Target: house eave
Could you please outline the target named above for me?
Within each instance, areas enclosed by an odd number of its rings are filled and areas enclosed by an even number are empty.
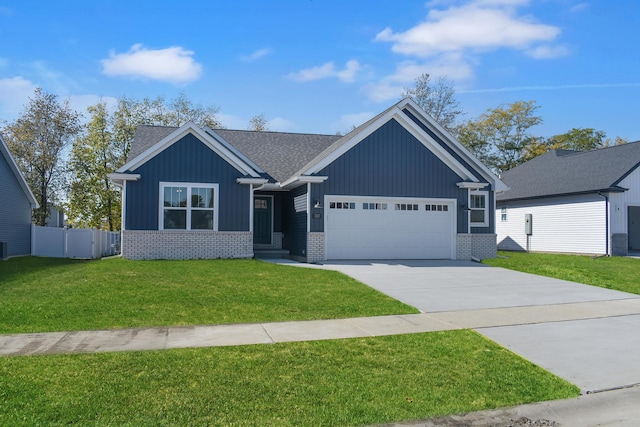
[[[281,184],[281,188],[290,189],[296,188],[302,185],[309,184],[317,184],[325,182],[328,178],[328,176],[312,176],[305,175],[301,176],[297,176],[293,177]]]
[[[599,189],[580,191],[559,193],[529,196],[510,198],[499,198],[495,201],[498,203],[516,202],[528,200],[538,200],[548,198],[562,197],[592,194],[596,195],[604,193],[621,193],[629,190],[618,186],[617,186],[613,186],[602,189]]]
[[[116,185],[120,187],[122,186],[125,181],[137,181],[141,178],[141,174],[116,173],[118,172],[115,173],[107,174],[107,177]]]

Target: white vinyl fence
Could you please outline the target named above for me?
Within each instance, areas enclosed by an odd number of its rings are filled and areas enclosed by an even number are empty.
[[[106,256],[110,256],[118,254],[120,250],[120,232],[110,232],[94,229],[69,229],[38,226],[32,225],[32,256],[67,258],[96,259]]]

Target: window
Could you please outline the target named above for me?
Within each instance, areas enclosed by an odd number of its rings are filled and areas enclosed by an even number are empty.
[[[447,212],[448,210],[448,205],[432,205],[428,204],[426,205],[425,206],[425,210],[428,211],[438,211]]]
[[[469,193],[469,213],[471,227],[472,226],[478,227],[483,226],[489,226],[488,217],[487,199],[488,193],[485,191],[474,191]]]
[[[387,204],[385,203],[363,203],[363,209],[366,210],[386,210],[387,208]]]
[[[507,207],[502,207],[501,210],[501,221],[507,221]]]
[[[418,204],[407,204],[401,203],[403,204],[395,204],[395,210],[408,211],[419,211]]]
[[[332,209],[356,209],[356,204],[353,202],[330,202],[330,204],[329,208]]]
[[[218,193],[218,184],[213,184],[160,183],[160,192],[161,205],[160,214],[160,229],[165,230],[217,230],[216,210]]]

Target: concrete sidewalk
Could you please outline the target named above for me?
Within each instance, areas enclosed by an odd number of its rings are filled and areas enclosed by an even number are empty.
[[[105,330],[0,335],[0,356],[154,350],[178,348],[247,345],[379,336],[418,333],[458,329],[481,329],[486,335],[485,328],[545,324],[588,319],[617,318],[640,316],[640,298],[631,299],[536,306],[487,309],[461,311],[325,320],[223,325]]]

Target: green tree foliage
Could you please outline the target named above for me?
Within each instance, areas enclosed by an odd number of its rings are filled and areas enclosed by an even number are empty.
[[[425,73],[415,79],[414,86],[409,88],[405,87],[402,93],[402,97],[409,97],[414,101],[438,123],[447,130],[452,131],[456,124],[457,119],[464,114],[456,97],[452,82],[443,77],[439,77],[435,82],[431,81],[430,75]]]
[[[589,151],[606,147],[606,140],[605,142],[606,133],[602,131],[598,131],[592,128],[572,128],[571,130],[563,134],[553,136],[547,140],[547,144],[554,149],[561,149],[583,151]]]
[[[70,190],[68,216],[71,223],[79,227],[100,228],[112,231],[119,229],[121,212],[121,203],[119,191],[106,175],[115,171],[123,163],[125,147],[116,140],[109,124],[109,114],[106,103],[102,102],[87,109],[92,119],[87,123],[85,134],[74,141],[71,152],[69,163],[69,167],[73,175]]]
[[[249,123],[248,130],[259,131],[267,131],[269,130],[267,122],[267,120],[264,113],[261,113],[261,114],[253,116],[249,121]]]
[[[40,206],[33,211],[33,221],[39,225],[45,225],[50,207],[57,203],[65,187],[65,173],[62,155],[69,142],[75,138],[81,130],[80,120],[80,114],[71,109],[67,100],[60,103],[55,95],[44,92],[41,88],[37,88],[32,97],[19,118],[4,129],[6,136],[6,141],[16,161],[19,165]]]
[[[529,130],[542,122],[542,117],[536,114],[539,107],[533,101],[517,101],[512,104],[502,105],[497,108],[488,110],[475,120],[469,121],[457,127],[455,133],[459,141],[464,145],[489,167],[498,173],[508,170],[527,160],[529,153],[529,148],[534,145],[540,143],[540,138],[532,135]]]

